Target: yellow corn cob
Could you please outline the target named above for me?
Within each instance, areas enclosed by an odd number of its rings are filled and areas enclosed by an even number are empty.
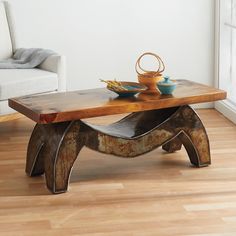
[[[101,82],[104,82],[108,84],[106,85],[110,88],[114,89],[118,91],[121,91],[128,90],[124,87],[123,87],[121,83],[115,80],[111,81],[113,80],[104,80],[100,79]]]

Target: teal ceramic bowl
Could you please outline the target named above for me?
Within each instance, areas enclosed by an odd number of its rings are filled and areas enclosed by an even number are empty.
[[[166,77],[163,78],[165,79],[157,83],[157,87],[162,94],[166,94],[169,95],[173,93],[173,92],[176,88],[176,82],[173,81],[169,79],[170,78],[166,76]]]
[[[125,89],[121,91],[119,90],[117,90],[112,87],[107,86],[107,90],[108,88],[109,90],[114,92],[120,96],[118,97],[131,97],[137,94],[146,90],[147,88],[146,86],[138,83],[132,82],[118,81],[121,83],[122,87],[126,88]]]

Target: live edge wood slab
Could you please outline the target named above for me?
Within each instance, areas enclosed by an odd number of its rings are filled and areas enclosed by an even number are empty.
[[[172,95],[148,94],[143,93],[131,98],[118,98],[117,95],[106,89],[95,89],[62,93],[14,98],[9,100],[9,106],[33,120],[37,123],[32,133],[28,146],[26,166],[26,173],[30,176],[35,176],[45,174],[47,187],[53,193],[62,193],[67,191],[70,174],[74,163],[82,147],[86,146],[94,150],[104,153],[125,157],[135,157],[148,152],[160,146],[168,152],[173,152],[181,149],[182,144],[185,146],[191,163],[199,168],[211,164],[209,141],[205,128],[196,112],[188,105],[192,104],[226,99],[226,92],[221,90],[185,80],[177,80],[177,88]],[[106,126],[101,126],[89,124],[80,119],[123,113],[132,113],[119,121]]]

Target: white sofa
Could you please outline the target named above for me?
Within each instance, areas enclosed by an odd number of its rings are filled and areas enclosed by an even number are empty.
[[[65,65],[65,60],[64,56],[56,55],[52,55],[45,60],[38,68],[30,69],[0,69],[0,117],[2,117],[14,113],[15,111],[8,107],[8,99],[12,97],[17,97],[19,96],[53,92],[66,90]],[[7,2],[0,1],[0,60],[10,58],[13,54],[16,48],[15,38],[13,28],[12,18],[10,14],[9,6]]]

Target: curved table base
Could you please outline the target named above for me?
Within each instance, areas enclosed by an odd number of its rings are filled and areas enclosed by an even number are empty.
[[[84,145],[94,150],[104,153],[125,157],[135,157],[151,151],[160,146],[168,152],[173,152],[181,149],[182,144],[185,146],[191,163],[198,167],[206,166],[210,164],[210,152],[208,136],[204,127],[199,117],[191,107],[187,106],[133,113],[116,123],[106,126],[101,126],[88,124],[80,120],[75,121],[58,123],[43,125],[37,124],[34,129],[28,145],[26,168],[26,173],[30,176],[34,176],[41,175],[45,173],[47,186],[52,193],[61,193],[67,191],[71,170],[78,155]]]

